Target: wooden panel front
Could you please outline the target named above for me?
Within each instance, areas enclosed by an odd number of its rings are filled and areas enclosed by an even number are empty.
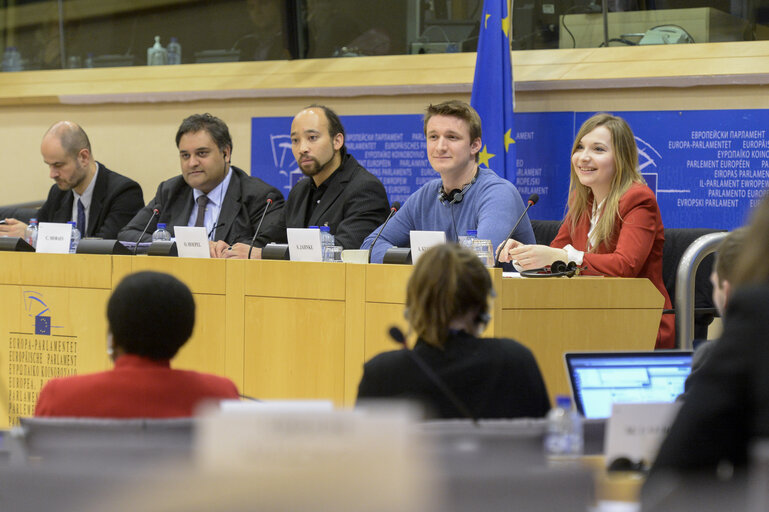
[[[330,399],[341,406],[344,400],[345,342],[345,303],[341,301],[261,297],[246,297],[245,302],[246,325],[245,329],[244,372],[243,393],[262,399]]]

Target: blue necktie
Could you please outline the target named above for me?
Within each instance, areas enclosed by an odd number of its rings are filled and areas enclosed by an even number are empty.
[[[85,208],[81,200],[78,198],[77,207],[78,208],[77,215],[77,227],[80,232],[82,237],[86,236],[85,230],[86,226]]]

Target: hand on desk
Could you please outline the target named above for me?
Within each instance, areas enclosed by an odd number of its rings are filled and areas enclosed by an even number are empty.
[[[229,245],[225,241],[221,240],[214,242],[209,240],[210,258],[220,258],[224,257],[224,253],[228,251]]]
[[[4,224],[0,224],[0,236],[19,237],[24,238],[27,224],[16,219],[10,218],[6,218]]]
[[[567,253],[564,249],[554,248],[543,245],[527,245],[511,239],[509,239],[502,248],[499,254],[499,262],[509,262],[514,260],[520,268],[527,270],[545,267],[556,261],[565,261],[569,258]]]
[[[245,259],[247,258],[250,246],[248,244],[240,243],[236,243],[227,251],[225,251],[224,258],[235,259]],[[251,254],[251,259],[261,259],[261,248],[253,247]]]

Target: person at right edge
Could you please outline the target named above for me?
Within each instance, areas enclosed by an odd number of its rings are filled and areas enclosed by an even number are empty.
[[[619,277],[648,278],[664,297],[664,309],[672,309],[672,304],[662,278],[662,258],[664,242],[664,229],[659,208],[654,193],[646,184],[638,169],[638,153],[633,132],[623,118],[600,112],[586,120],[581,127],[574,142],[571,154],[571,173],[567,214],[558,234],[549,246],[524,244],[512,239],[508,240],[499,252],[499,262],[513,262],[516,267],[527,270],[550,266],[554,261],[574,262],[583,269],[581,274]],[[673,314],[663,314],[657,336],[655,348],[673,348],[675,344],[675,319]]]
[[[425,405],[428,412],[440,418],[496,418],[543,417],[550,408],[546,387],[534,356],[528,348],[511,339],[479,338],[489,321],[488,309],[493,290],[489,272],[474,253],[455,244],[442,244],[429,249],[419,259],[407,284],[406,319],[418,338],[411,354],[405,349],[379,354],[366,363],[358,391],[358,402],[378,398],[401,398],[415,400]],[[443,382],[467,409],[464,413],[419,366],[414,357],[421,359]]]
[[[659,491],[667,492],[670,482],[709,484],[745,476],[750,460],[751,448],[756,440],[769,438],[769,322],[766,315],[769,310],[769,268],[766,264],[766,249],[769,244],[769,198],[765,197],[755,211],[744,235],[746,241],[736,261],[730,283],[732,289],[723,319],[723,332],[697,372],[691,374],[685,399],[659,451],[644,489],[644,497],[660,496]],[[749,510],[735,505],[728,510]],[[767,483],[762,479],[760,485],[763,490]]]

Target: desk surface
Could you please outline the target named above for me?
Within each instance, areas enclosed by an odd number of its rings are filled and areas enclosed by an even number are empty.
[[[229,376],[244,394],[268,399],[313,398],[331,399],[338,405],[353,405],[364,362],[380,352],[396,348],[386,333],[393,324],[407,331],[403,315],[406,285],[412,266],[307,263],[278,261],[234,261],[131,256],[25,254],[4,252],[0,254],[0,358],[0,428],[12,424],[19,415],[31,415],[39,389],[49,377],[104,370],[111,366],[106,351],[106,303],[112,290],[127,273],[148,269],[170,272],[191,286],[197,305],[197,320],[193,335],[174,361],[174,366]],[[662,297],[647,279],[586,278],[538,280],[503,279],[500,269],[492,269],[492,279],[497,292],[487,336],[512,337],[531,348],[540,365],[551,395],[569,392],[561,355],[566,350],[615,349],[644,350],[653,348],[662,307]]]

